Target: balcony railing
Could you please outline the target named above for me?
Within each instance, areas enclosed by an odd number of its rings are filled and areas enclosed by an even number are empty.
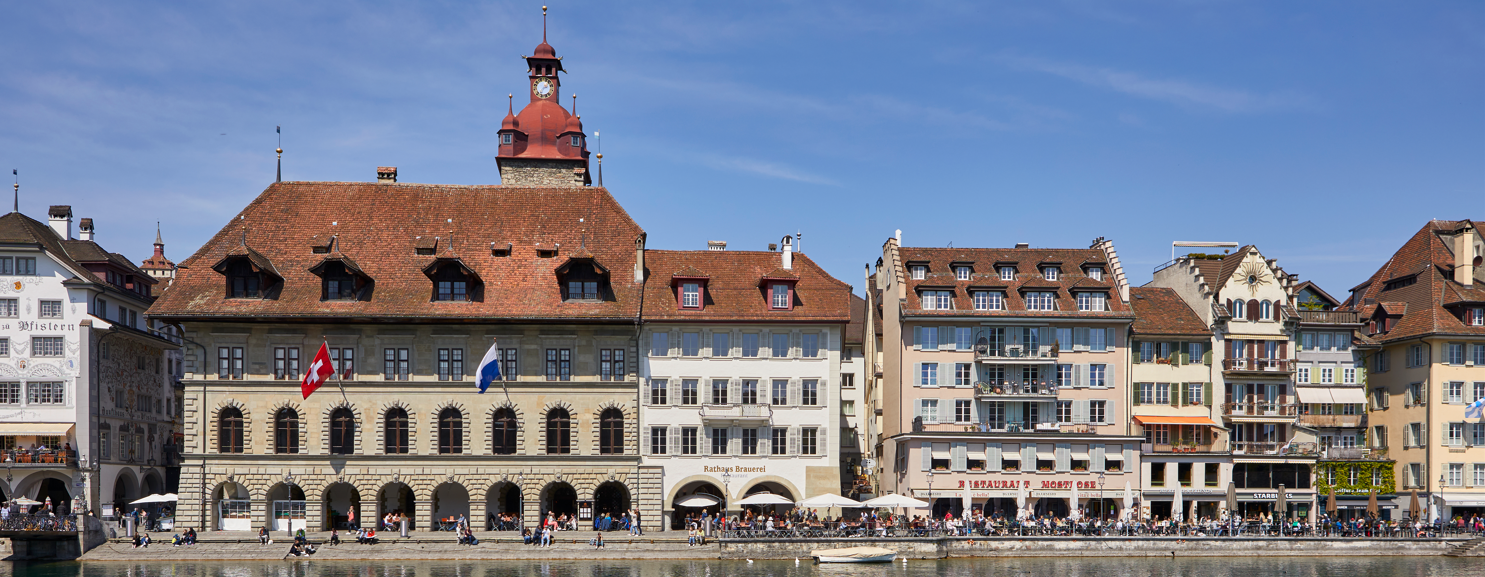
[[[0,451],[4,466],[41,467],[77,467],[77,456],[75,451],[70,452],[56,451],[32,451],[21,449]]]
[[[1285,404],[1257,401],[1245,402],[1222,403],[1223,416],[1273,416],[1288,417],[1299,416],[1301,404]]]
[[[1326,459],[1343,460],[1353,460],[1382,461],[1389,460],[1388,449],[1384,447],[1327,447],[1322,452],[1322,457]]]
[[[1056,397],[1058,388],[1056,381],[1042,381],[1014,383],[1010,382],[990,383],[981,381],[976,383],[976,395],[983,397],[1022,397],[1039,396]]]
[[[1291,359],[1249,358],[1229,358],[1223,360],[1223,370],[1233,372],[1293,372],[1295,368],[1295,361]]]
[[[1347,324],[1360,324],[1360,317],[1358,311],[1323,311],[1299,310],[1299,322],[1304,323]]]
[[[772,410],[770,405],[762,404],[733,404],[729,405],[702,405],[701,410],[701,417],[705,420],[769,421],[772,417]]]
[[[1162,453],[1205,453],[1225,451],[1225,443],[1221,442],[1214,442],[1210,443],[1175,443],[1171,444],[1147,443],[1142,444],[1142,452],[1147,454]]]
[[[1315,456],[1319,455],[1317,444],[1312,442],[1299,442],[1285,443],[1237,441],[1232,443],[1234,454],[1259,455],[1278,455]]]
[[[1303,426],[1321,428],[1356,427],[1360,427],[1364,418],[1362,415],[1301,415],[1298,422]]]
[[[1058,359],[1058,352],[1050,347],[1029,347],[1021,345],[1005,345],[995,346],[984,343],[975,345],[975,353],[978,360],[999,360],[1008,362],[1025,361],[1051,361]]]

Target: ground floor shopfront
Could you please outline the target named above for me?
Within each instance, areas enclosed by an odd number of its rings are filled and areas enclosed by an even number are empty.
[[[190,458],[182,469],[180,499],[177,506],[177,527],[196,527],[200,529],[246,531],[266,527],[272,531],[344,529],[354,525],[367,526],[389,514],[405,514],[412,530],[441,530],[463,516],[475,529],[512,530],[552,514],[576,516],[579,530],[591,530],[606,514],[616,518],[630,510],[639,510],[642,527],[659,529],[660,470],[638,465],[637,459],[573,458],[563,465],[534,458],[442,457],[336,459],[305,457],[292,459],[276,459]]]
[[[795,502],[826,493],[838,493],[841,488],[839,462],[809,457],[751,457],[718,455],[698,457],[651,457],[646,459],[647,465],[663,472],[663,507],[660,526],[667,530],[684,530],[688,519],[694,519],[704,516],[742,516],[750,512],[757,514],[788,512]],[[774,500],[772,504],[763,501]]]

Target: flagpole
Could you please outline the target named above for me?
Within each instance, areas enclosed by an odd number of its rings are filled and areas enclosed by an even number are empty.
[[[496,363],[501,363],[501,379],[502,391],[507,400],[507,404],[513,406],[513,403],[511,402],[506,384],[508,377],[503,370],[503,356],[500,352],[498,346],[498,337],[492,337],[492,346],[496,347],[497,355]]]
[[[336,366],[334,371],[339,389],[347,406],[350,404],[344,388],[343,381],[341,375],[341,366]],[[328,340],[322,341],[324,347],[328,349]]]

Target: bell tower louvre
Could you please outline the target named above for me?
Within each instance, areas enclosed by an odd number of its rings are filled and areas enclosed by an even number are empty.
[[[589,154],[580,118],[575,113],[576,102],[574,95],[573,111],[569,112],[559,103],[560,85],[559,73],[565,72],[562,62],[546,39],[546,8],[543,6],[543,39],[531,56],[523,56],[528,65],[529,101],[518,115],[513,111],[513,94],[498,134],[497,163],[503,185],[551,187],[572,187],[590,185],[592,181],[588,169]]]

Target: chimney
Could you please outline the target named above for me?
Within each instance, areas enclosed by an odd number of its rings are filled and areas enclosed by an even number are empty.
[[[725,241],[707,241],[707,247],[709,251],[726,251],[727,242]]]
[[[56,234],[64,240],[72,240],[72,213],[70,205],[52,205],[49,210],[49,222],[50,226]]]
[[[902,229],[896,229],[895,234],[895,238],[899,247],[902,246]]]
[[[1029,249],[1029,243],[1016,243],[1015,246],[1016,249]]]
[[[1472,286],[1476,256],[1474,242],[1476,235],[1472,226],[1467,222],[1463,228],[1456,233],[1453,244],[1453,249],[1455,264],[1453,275],[1455,282],[1465,286]]]
[[[788,270],[792,270],[792,262],[793,244],[792,239],[789,235],[785,235],[781,241],[782,251],[782,268]]]
[[[639,283],[643,283],[645,279],[645,263],[644,261],[645,253],[646,233],[641,233],[637,238],[635,242],[636,252],[636,260],[634,274],[634,282]]]
[[[79,229],[78,236],[79,240],[90,241],[94,241],[94,228],[93,219],[89,218],[81,218],[79,224]]]
[[[396,183],[397,179],[398,171],[397,167],[391,167],[381,166],[377,168],[377,181],[380,183]]]

